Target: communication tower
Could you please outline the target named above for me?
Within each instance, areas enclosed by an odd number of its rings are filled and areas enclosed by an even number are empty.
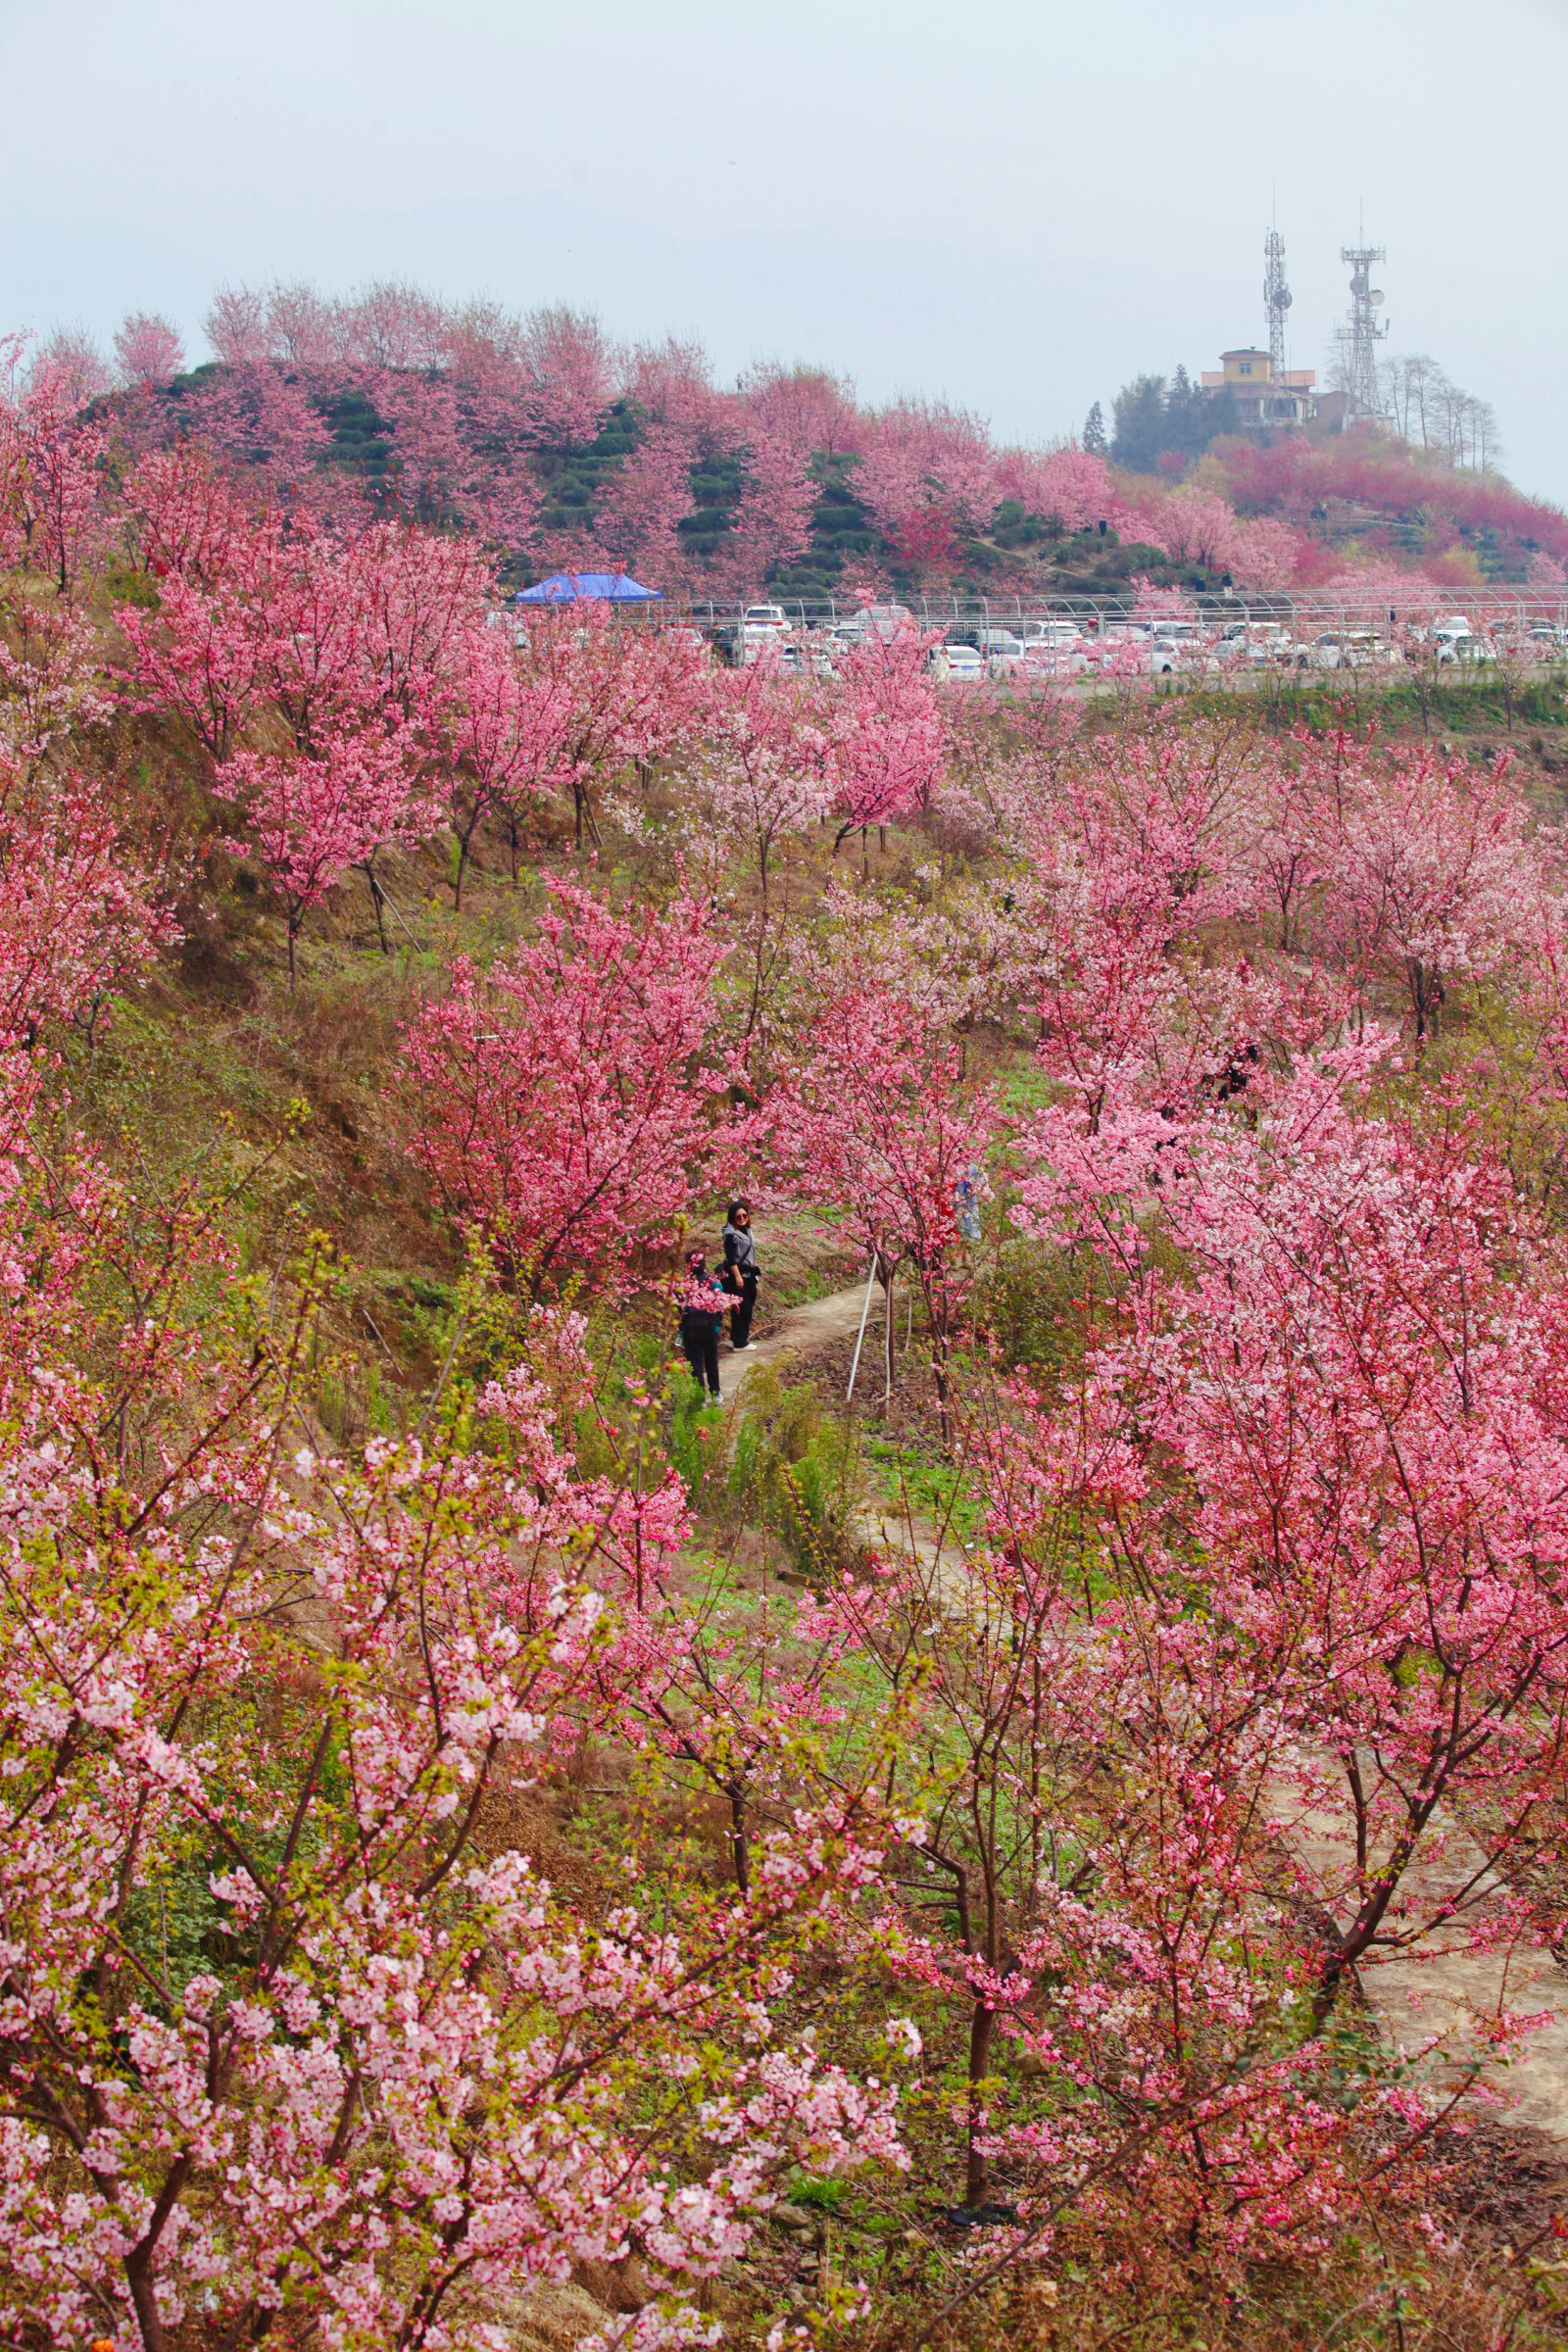
[[[1371,285],[1371,269],[1386,259],[1385,249],[1360,247],[1342,250],[1342,261],[1351,266],[1351,309],[1348,325],[1340,331],[1345,358],[1345,385],[1353,411],[1375,415],[1381,407],[1377,379],[1377,343],[1389,334],[1388,322],[1379,322],[1379,312],[1385,300],[1384,291]]]
[[[1271,227],[1265,238],[1266,269],[1264,294],[1268,330],[1271,377],[1278,380],[1284,372],[1286,317],[1293,299],[1285,278],[1285,243],[1277,229]]]

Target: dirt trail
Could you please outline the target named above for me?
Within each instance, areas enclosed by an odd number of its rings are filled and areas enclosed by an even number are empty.
[[[1449,1833],[1443,1845],[1411,1871],[1390,1927],[1413,1935],[1409,1949],[1362,1965],[1361,1987],[1387,2040],[1410,2052],[1442,2034],[1445,2043],[1425,2064],[1440,2083],[1482,2058],[1481,2081],[1504,2102],[1496,2120],[1513,2129],[1533,2132],[1568,2154],[1568,1972],[1543,1951],[1470,1950],[1468,1932],[1437,1921],[1445,1896],[1472,1886],[1481,1857],[1462,1833]],[[750,1374],[763,1364],[779,1364],[858,1330],[865,1295],[863,1283],[785,1311],[777,1329],[737,1357],[722,1353],[727,1395],[743,1408]],[[1348,1916],[1345,1893],[1350,1840],[1348,1820],[1304,1809],[1298,1797],[1276,1790],[1284,1845],[1314,1898],[1344,1926]],[[955,1536],[879,1499],[862,1504],[856,1525],[868,1544],[898,1545],[923,1562],[937,1602],[962,1608],[961,1545]],[[1486,2026],[1503,2005],[1515,2013],[1546,2014],[1547,2022],[1508,2052],[1496,2052]],[[881,1299],[873,1295],[860,1376],[875,1381],[880,1368]],[[1483,1881],[1483,1891],[1503,1895],[1500,1885]]]
[[[1568,1973],[1546,1951],[1502,1941],[1495,1951],[1471,1949],[1475,1931],[1504,1910],[1508,1894],[1471,1839],[1450,1823],[1417,1852],[1385,1920],[1385,1933],[1410,1936],[1406,1949],[1369,1956],[1358,1971],[1361,1989],[1388,2041],[1409,2053],[1440,2034],[1444,2041],[1422,2063],[1422,2072],[1441,2085],[1456,2082],[1480,2059],[1481,2081],[1506,2103],[1495,2119],[1513,2130],[1532,2131],[1568,2153]],[[1277,1786],[1273,1791],[1283,1841],[1315,1900],[1344,1929],[1352,1917],[1354,1836],[1348,1798],[1344,1810],[1305,1806],[1295,1789]],[[1497,2052],[1487,2024],[1502,2010],[1548,2019],[1508,2052]],[[1462,1924],[1442,1917],[1446,1908],[1463,1904]]]
[[[865,1296],[864,1284],[784,1310],[779,1327],[768,1336],[754,1340],[738,1358],[720,1343],[720,1376],[726,1396],[741,1396],[751,1373],[765,1365],[775,1364],[858,1331]],[[877,1299],[873,1298],[866,1338],[867,1350],[880,1346]]]

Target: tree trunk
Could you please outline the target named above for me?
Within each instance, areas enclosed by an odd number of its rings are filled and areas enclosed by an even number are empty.
[[[380,948],[383,955],[390,955],[390,950],[384,924],[383,894],[375,868],[373,859],[367,862],[364,869],[369,886],[375,914]]]
[[[731,1814],[730,1843],[736,1887],[744,1898],[750,1894],[749,1843],[746,1821],[746,1806],[743,1792],[733,1786],[728,1790]]]
[[[995,2013],[985,2002],[977,2002],[972,2013],[968,2060],[968,2107],[966,2167],[964,2203],[971,2212],[985,2204],[989,2182],[989,2161],[977,2144],[986,2128],[980,2120],[983,2111],[979,2085],[989,2076]]]

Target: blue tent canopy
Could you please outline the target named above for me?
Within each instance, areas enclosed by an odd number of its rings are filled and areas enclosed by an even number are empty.
[[[584,573],[555,572],[540,582],[518,593],[515,601],[531,603],[563,603],[578,601],[641,601],[661,598],[662,592],[641,585],[623,573],[588,572]]]

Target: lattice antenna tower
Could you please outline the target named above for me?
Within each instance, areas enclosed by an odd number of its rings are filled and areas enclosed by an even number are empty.
[[[1342,250],[1342,261],[1351,266],[1351,308],[1348,326],[1341,332],[1346,358],[1346,386],[1353,409],[1366,414],[1376,414],[1381,407],[1377,378],[1377,345],[1389,332],[1388,321],[1380,322],[1378,315],[1386,296],[1370,282],[1372,268],[1386,259],[1385,249],[1360,247]]]
[[[1272,378],[1278,379],[1284,372],[1286,318],[1293,299],[1285,277],[1285,242],[1276,228],[1271,227],[1266,236],[1264,248],[1266,267],[1264,293]]]

